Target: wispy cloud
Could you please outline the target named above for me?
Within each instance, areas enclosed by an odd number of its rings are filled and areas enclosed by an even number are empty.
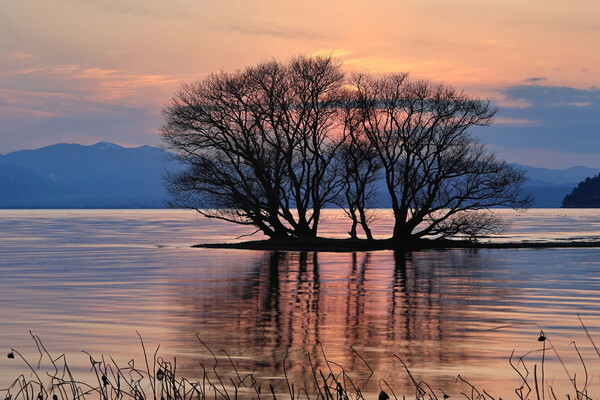
[[[145,102],[143,91],[156,89],[170,91],[180,80],[166,75],[142,74],[132,74],[124,73],[118,70],[67,64],[43,68],[32,68],[12,71],[6,74],[11,83],[10,87],[34,97],[44,96],[57,92],[85,98],[91,101],[113,101],[126,98],[139,98]],[[15,77],[29,75],[26,80],[23,76],[21,85]],[[35,88],[29,83],[34,80],[36,81]],[[52,87],[59,87],[59,90],[51,90]]]
[[[9,105],[3,104],[0,100],[0,115],[3,115],[5,117],[13,117],[18,116],[38,118],[56,118],[61,116],[61,114],[52,112],[35,109],[31,108],[23,107]]]
[[[535,167],[550,168],[557,168],[564,169],[579,165],[591,168],[597,168],[599,167],[597,154],[580,152],[569,152],[560,150],[544,148],[543,147],[535,148],[518,149],[502,146],[489,146],[489,148],[502,158],[510,162],[514,162]]]
[[[409,72],[414,79],[428,79],[437,82],[461,82],[463,87],[480,82],[480,77],[487,75],[486,69],[471,67],[459,63],[443,62],[437,59],[422,59],[403,57],[390,57],[367,55],[362,55],[353,53],[343,57],[344,64],[349,70],[366,71],[382,74],[405,72]]]
[[[24,117],[45,118],[55,118],[64,116],[70,113],[78,113],[85,109],[87,105],[95,103],[90,97],[69,93],[41,91],[0,89],[0,114],[14,118]]]
[[[530,83],[535,83],[545,81],[549,78],[546,77],[532,77],[525,79],[521,82]]]
[[[25,117],[30,118],[55,118],[62,115],[57,104],[65,97],[55,93],[46,93],[22,91],[14,90],[0,89],[0,115],[13,118]]]
[[[114,100],[138,94],[141,89],[166,86],[173,86],[179,81],[175,78],[164,75],[126,74],[119,71],[99,68],[87,68],[73,65],[56,68],[52,71],[63,74],[73,79],[88,81],[93,95],[102,100]]]
[[[575,107],[592,107],[593,105],[593,103],[589,102],[572,102],[568,103],[565,103],[565,105]]]
[[[524,100],[532,104],[537,107],[554,107],[558,105],[579,106],[592,106],[600,107],[600,89],[593,87],[585,89],[581,89],[565,86],[520,85],[504,88],[503,93],[508,100]]]
[[[101,79],[101,80],[114,78],[119,76],[118,71],[99,68],[77,68],[74,72],[72,76],[77,79]]]
[[[510,99],[505,96],[502,96],[494,100],[494,103],[501,108],[518,109],[522,109],[526,108],[531,107],[531,103],[525,99]]]
[[[331,39],[331,37],[325,35],[306,28],[287,26],[282,26],[270,21],[266,21],[259,24],[254,23],[234,24],[221,28],[232,32],[255,36],[267,36],[284,39],[295,40],[302,40],[319,41]]]
[[[312,56],[326,56],[324,57],[331,56],[337,58],[341,58],[345,56],[349,56],[351,53],[351,51],[346,49],[337,49],[329,50],[325,49],[321,49],[311,53]]]
[[[10,54],[10,55],[13,59],[22,60],[28,59],[34,57],[34,55],[28,52],[22,50],[18,50],[16,51],[12,51]]]
[[[514,126],[538,126],[541,124],[537,121],[523,118],[498,117],[497,117],[493,123],[497,125]]]
[[[26,68],[28,69],[24,69],[9,71],[5,72],[3,75],[25,75],[44,71],[44,69],[42,68]]]

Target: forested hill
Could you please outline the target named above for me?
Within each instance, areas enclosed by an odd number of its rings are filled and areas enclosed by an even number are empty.
[[[583,181],[579,183],[577,187],[568,195],[564,198],[562,206],[565,208],[600,208],[600,174],[596,175],[596,176],[587,178]]]

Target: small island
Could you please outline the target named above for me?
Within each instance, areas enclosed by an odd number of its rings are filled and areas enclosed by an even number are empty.
[[[600,248],[600,241],[562,241],[540,242],[488,242],[465,240],[435,239],[424,239],[401,245],[390,239],[370,240],[360,239],[315,238],[311,239],[275,240],[274,239],[247,241],[236,243],[222,243],[196,244],[191,247],[204,248],[239,249],[274,251],[310,251],[343,252],[376,251],[383,250],[406,251],[414,251],[432,249],[520,249],[565,248]]]

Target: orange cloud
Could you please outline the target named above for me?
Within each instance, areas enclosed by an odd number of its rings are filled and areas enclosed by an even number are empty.
[[[127,98],[131,101],[139,100],[147,104],[148,96],[143,91],[147,89],[154,90],[172,92],[179,80],[166,75],[144,74],[128,74],[115,69],[107,69],[95,67],[86,67],[78,65],[68,64],[45,68],[31,68],[11,72],[11,75],[40,74],[40,79],[44,79],[44,74],[53,74],[62,76],[64,80],[62,85],[64,92],[68,92],[75,88],[78,94],[71,95],[92,101],[111,102]],[[56,96],[56,93],[40,90],[42,91],[27,91],[27,95],[37,97]],[[48,82],[57,82],[55,78]]]
[[[105,100],[113,100],[135,95],[145,88],[154,88],[168,86],[170,91],[170,87],[177,84],[178,80],[166,76],[158,75],[122,75],[117,77],[113,77],[103,80],[99,84],[96,90],[96,94],[101,98]]]
[[[485,69],[481,68],[470,68],[458,63],[451,63],[440,60],[433,59],[427,60],[420,60],[413,58],[387,57],[372,56],[354,57],[348,52],[342,58],[347,69],[363,71],[368,71],[374,73],[388,73],[409,72],[415,79],[428,79],[439,82],[454,83],[459,82],[463,85],[481,82],[481,77],[487,73]]]
[[[318,50],[311,53],[311,56],[323,56],[328,57],[326,56],[338,57],[340,58],[351,54],[351,51],[346,49],[336,49],[332,50],[320,49],[322,50]]]

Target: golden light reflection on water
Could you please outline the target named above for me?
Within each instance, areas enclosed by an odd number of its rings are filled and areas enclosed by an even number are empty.
[[[600,340],[600,249],[441,251],[398,253],[388,251],[365,253],[267,252],[188,248],[188,243],[233,240],[244,231],[233,232],[231,226],[199,220],[188,212],[147,211],[73,211],[0,212],[0,319],[1,323],[0,346],[21,349],[35,361],[35,348],[28,336],[29,329],[40,336],[51,353],[66,353],[74,372],[89,373],[88,359],[81,349],[96,355],[109,354],[122,363],[142,355],[136,331],[141,334],[151,352],[160,343],[162,356],[177,357],[179,371],[192,378],[200,372],[199,361],[212,366],[211,356],[196,339],[196,333],[214,352],[225,348],[240,368],[281,385],[284,358],[292,381],[311,385],[308,353],[316,366],[324,366],[323,355],[345,367],[359,383],[364,384],[370,372],[356,352],[366,359],[376,373],[365,386],[375,393],[381,377],[400,390],[409,384],[397,356],[406,362],[416,376],[456,396],[465,388],[454,383],[458,373],[476,385],[506,398],[521,384],[507,362],[513,348],[517,357],[534,350],[526,359],[540,362],[538,334],[542,328],[566,364],[583,377],[572,339],[588,361],[589,371],[598,371],[598,359],[577,318],[579,312],[591,333]],[[599,214],[558,210],[535,212],[531,218],[516,214],[512,236],[549,237],[567,231],[594,236]],[[558,394],[570,384],[554,353],[548,350],[546,373]],[[15,367],[3,356],[0,362],[0,388],[14,376]],[[334,231],[336,219],[330,219],[324,230]],[[216,352],[225,366],[226,355]],[[223,366],[224,374],[234,372]]]

